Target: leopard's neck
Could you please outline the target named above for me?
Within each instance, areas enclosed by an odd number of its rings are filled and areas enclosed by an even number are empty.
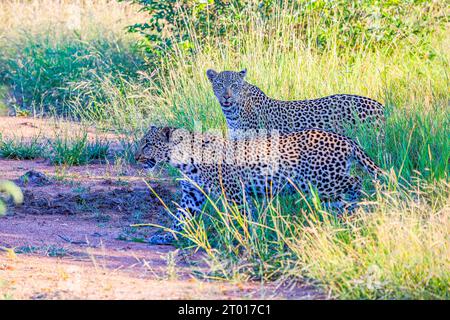
[[[263,119],[261,117],[264,113],[265,108],[270,104],[271,100],[263,91],[254,85],[244,82],[244,84],[239,98],[235,103],[233,107],[234,112],[230,116],[224,113],[227,120],[228,128],[235,130],[244,129],[255,129],[259,128],[259,125]]]

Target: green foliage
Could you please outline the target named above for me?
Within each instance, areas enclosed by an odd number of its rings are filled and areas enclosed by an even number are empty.
[[[50,159],[53,164],[70,166],[77,165],[81,165],[92,162],[94,160],[104,160],[107,158],[109,149],[109,143],[98,140],[89,143],[86,132],[84,134],[76,138],[58,137],[51,143],[52,151]]]
[[[258,1],[244,0],[207,0],[203,1],[185,0],[172,0],[168,1],[154,0],[134,0],[133,2],[141,5],[144,12],[148,13],[148,19],[144,22],[135,24],[129,27],[130,31],[144,34],[147,40],[144,44],[150,53],[159,56],[174,50],[181,50],[194,53],[206,38],[214,38],[218,40],[217,44],[224,40],[231,41],[239,37],[239,32],[247,29],[250,21],[255,18],[262,24],[272,19],[282,18],[294,30],[298,38],[316,42],[319,49],[324,49],[333,44],[342,48],[353,47],[357,49],[384,47],[388,50],[395,48],[398,42],[405,40],[414,42],[421,41],[437,28],[444,26],[449,19],[445,12],[445,3],[418,0],[406,1],[386,1],[370,0],[350,1],[346,0],[330,1],[323,0],[315,1],[291,1],[269,0]],[[310,37],[309,31],[314,28],[318,30],[314,38]],[[267,41],[273,40],[267,37]]]
[[[133,75],[142,66],[143,61],[128,44],[123,42],[119,39],[109,39],[101,36],[86,42],[75,33],[62,36],[51,34],[35,34],[31,36],[22,35],[20,43],[5,43],[0,58],[0,82],[9,85],[15,100],[12,105],[18,114],[24,109],[34,115],[48,113],[68,115],[68,102],[73,99],[82,97],[86,91],[95,90],[94,86],[88,88],[80,87],[79,82],[88,81],[94,82],[98,85],[104,77],[109,76],[113,79],[119,76],[127,78]]]
[[[48,151],[47,146],[43,143],[41,138],[35,137],[29,140],[14,138],[4,139],[0,133],[0,157],[8,158],[10,159],[27,160],[39,158],[43,158],[47,155]]]
[[[149,53],[155,56],[163,56],[167,51],[172,51],[176,47],[188,52],[193,52],[196,42],[205,37],[212,35],[223,36],[227,34],[229,28],[233,26],[232,19],[243,12],[248,5],[247,1],[243,0],[221,1],[215,1],[171,0],[167,1],[161,0],[135,0],[132,2],[142,5],[141,10],[148,13],[148,20],[144,22],[135,24],[129,27],[129,31],[134,32],[139,32],[145,35],[147,41],[143,44],[147,47]],[[191,37],[194,31],[198,38]]]
[[[428,35],[440,27],[444,27],[449,18],[445,14],[445,4],[441,3],[418,0],[402,1],[389,1],[367,0],[353,1],[339,0],[337,1],[314,1],[302,2],[297,9],[300,15],[306,16],[311,15],[316,19],[321,30],[316,39],[320,47],[325,47],[330,44],[330,40],[337,39],[337,45],[342,48],[351,47],[362,48],[373,47],[383,47],[388,51],[394,49],[398,43],[404,40],[413,43],[426,39]],[[305,19],[300,19],[304,22],[298,28],[306,28]]]

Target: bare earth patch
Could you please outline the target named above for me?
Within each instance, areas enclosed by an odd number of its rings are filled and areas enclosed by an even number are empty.
[[[0,116],[0,133],[6,138],[21,138],[25,140],[38,137],[44,139],[53,139],[58,136],[63,135],[68,138],[77,136],[82,132],[86,131],[87,137],[90,141],[97,139],[113,140],[118,138],[116,134],[99,132],[95,128],[89,127],[84,127],[77,123],[58,119],[45,119],[22,117],[18,117]]]
[[[20,206],[10,206],[7,216],[0,218],[0,299],[215,299],[303,299],[324,298],[312,288],[295,285],[288,288],[254,282],[243,282],[235,283],[204,280],[194,276],[194,271],[204,269],[206,265],[201,253],[182,252],[171,246],[151,246],[144,241],[158,229],[153,227],[134,228],[129,225],[140,223],[154,223],[169,226],[170,222],[159,200],[153,195],[134,167],[97,164],[66,168],[51,166],[47,160],[20,161],[0,159],[0,178],[14,181],[21,187],[26,201]],[[13,118],[1,118],[0,124],[1,133],[11,132],[11,127],[22,128],[32,136],[46,124],[40,120]],[[167,204],[177,199],[175,186],[170,181],[154,179],[148,182]],[[27,178],[23,178],[24,173],[35,172]]]

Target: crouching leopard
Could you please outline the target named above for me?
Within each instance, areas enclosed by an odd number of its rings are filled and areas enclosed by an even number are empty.
[[[384,109],[383,105],[372,99],[356,95],[338,94],[311,100],[283,101],[270,98],[260,89],[244,80],[247,72],[245,69],[239,72],[229,71],[217,72],[210,69],[206,73],[212,85],[213,91],[221,106],[232,138],[238,138],[240,133],[245,130],[254,129],[277,130],[281,133],[289,133],[308,128],[319,128],[343,134],[346,129],[360,122],[372,124],[379,130],[384,122]],[[383,134],[378,131],[378,137]]]
[[[144,168],[151,169],[160,163],[167,163],[179,169],[187,179],[181,181],[182,195],[176,215],[177,219],[172,227],[175,231],[182,231],[182,221],[191,215],[200,212],[205,202],[204,193],[226,197],[227,201],[239,205],[243,205],[245,193],[267,195],[268,191],[272,194],[287,190],[294,191],[294,185],[306,194],[313,188],[317,191],[320,198],[334,203],[339,207],[355,204],[360,197],[361,177],[350,176],[350,166],[355,161],[371,174],[375,176],[382,172],[357,144],[345,136],[319,129],[307,129],[294,133],[282,135],[277,134],[254,136],[253,138],[234,140],[225,139],[219,135],[208,133],[191,133],[181,129],[151,127],[141,140],[135,156],[137,162],[142,164]],[[153,244],[167,244],[175,240],[171,232],[151,237],[149,242]]]

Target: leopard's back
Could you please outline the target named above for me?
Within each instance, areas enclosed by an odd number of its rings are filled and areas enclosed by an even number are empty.
[[[362,96],[343,94],[337,94],[316,99],[308,100],[287,101],[273,100],[265,104],[260,106],[259,111],[260,127],[287,133],[296,132],[303,129],[314,128],[329,130],[340,133],[344,133],[345,129],[360,123],[369,123],[379,126],[384,123],[384,109],[383,105],[372,99]]]
[[[362,96],[347,94],[337,94],[310,100],[284,101],[268,97],[260,88],[245,81],[246,70],[240,72],[226,71],[219,73],[209,70],[208,76],[212,84],[214,92],[221,106],[229,128],[232,132],[232,136],[237,137],[243,131],[255,129],[272,130],[277,130],[282,133],[290,133],[309,128],[316,128],[333,131],[339,133],[346,133],[348,128],[351,128],[360,123],[368,123],[381,131],[384,123],[384,108],[382,104],[372,99]]]

